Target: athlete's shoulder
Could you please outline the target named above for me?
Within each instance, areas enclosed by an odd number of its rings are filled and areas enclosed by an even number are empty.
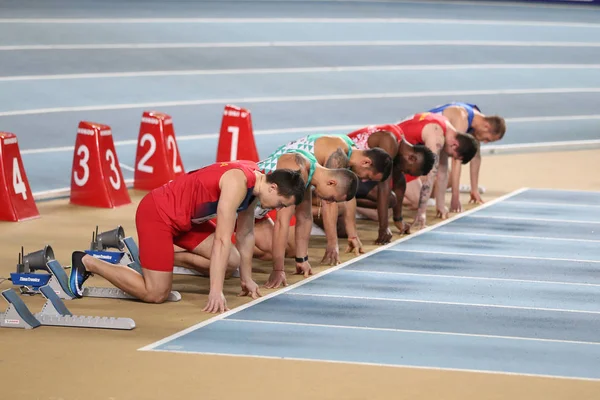
[[[448,120],[448,118],[441,114],[428,112],[423,112],[425,113],[420,113],[415,115],[415,119],[419,121],[420,122],[436,122],[445,124]]]

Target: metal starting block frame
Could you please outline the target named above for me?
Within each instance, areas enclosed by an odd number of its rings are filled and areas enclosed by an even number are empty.
[[[39,313],[32,314],[26,305],[13,289],[8,289],[2,292],[2,295],[9,305],[5,313],[0,313],[0,327],[32,329],[41,326],[49,326],[72,327],[104,329],[131,330],[135,328],[135,322],[129,318],[100,317],[86,316],[77,316],[72,314],[50,285],[40,287],[40,291],[47,300],[42,309]]]

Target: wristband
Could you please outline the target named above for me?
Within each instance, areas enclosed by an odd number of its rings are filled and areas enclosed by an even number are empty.
[[[401,216],[399,217],[393,217],[393,221],[395,222],[399,222],[403,221],[403,217]]]
[[[308,255],[304,257],[295,257],[295,261],[298,263],[302,263],[308,261]]]

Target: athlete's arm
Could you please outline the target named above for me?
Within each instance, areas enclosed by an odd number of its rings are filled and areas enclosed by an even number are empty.
[[[252,261],[255,243],[254,226],[255,217],[254,210],[258,202],[258,198],[256,198],[247,209],[240,212],[237,219],[236,242],[236,246],[240,254],[240,282],[242,289],[240,296],[250,295],[254,299],[261,296],[258,289],[258,285],[252,280]]]
[[[482,204],[483,202],[479,193],[479,186],[478,182],[479,174],[481,166],[481,162],[482,162],[480,149],[478,149],[477,153],[470,163],[470,170],[471,192],[471,197],[470,201],[478,204]]]
[[[402,212],[403,202],[405,194],[406,188],[406,179],[404,173],[398,169],[394,167],[393,174],[393,190],[396,197],[396,203],[393,209],[393,217],[394,223],[398,230],[400,234],[410,233],[410,225],[405,223],[404,224]]]
[[[304,258],[308,256],[308,250],[311,230],[313,222],[312,205],[312,192],[310,187],[308,187],[304,195],[303,201],[296,208],[296,219],[295,236],[296,258]],[[312,274],[311,265],[308,261],[296,262],[296,273],[303,273],[305,278]]]
[[[430,198],[433,185],[438,173],[440,155],[443,150],[444,142],[444,136],[442,128],[437,123],[430,123],[424,127],[422,135],[425,145],[433,151],[436,156],[436,159],[433,167],[422,186],[419,198],[418,210],[413,225],[415,228],[424,227],[426,222],[426,214],[427,200]]]
[[[437,216],[445,220],[448,216],[448,210],[445,204],[445,195],[448,182],[448,162],[449,156],[445,151],[441,151],[439,159],[439,168],[436,183],[436,202]]]
[[[460,203],[460,179],[462,166],[462,162],[459,160],[453,159],[452,163],[452,167],[450,175],[450,181],[452,185],[452,193],[450,210],[453,212],[462,212],[462,207]],[[446,109],[443,114],[446,117],[457,132],[466,132],[468,129],[468,113],[463,107],[457,106],[453,106]]]
[[[391,190],[390,185],[391,173],[389,178],[384,181],[378,183],[378,190],[377,207],[379,227],[379,233],[375,244],[385,244],[389,243],[392,237],[392,233],[389,227],[389,214],[388,216],[390,194]],[[392,158],[396,157],[398,150],[398,141],[392,133],[388,132],[375,132],[369,137],[368,142],[370,148],[379,147],[388,153]]]
[[[324,256],[321,262],[335,265],[339,263],[339,249],[337,231],[337,225],[339,209],[337,202],[326,202],[322,202],[323,227],[325,232],[327,244]],[[325,167],[332,169],[339,168],[347,168],[348,164],[348,159],[347,155],[340,146],[327,159]],[[342,139],[335,138],[341,142]]]
[[[231,238],[234,231],[236,219],[236,211],[244,199],[247,193],[247,180],[245,175],[240,169],[233,169],[224,173],[221,178],[219,184],[221,192],[219,198],[217,209],[217,217],[219,222],[216,228],[215,236],[211,252],[210,263],[210,291],[207,305],[203,310],[213,313],[218,312],[223,312],[228,310],[223,292],[223,287],[225,275],[227,267],[227,263],[231,249]]]
[[[284,261],[285,263],[285,254],[289,235],[290,221],[295,211],[296,206],[291,206],[289,207],[282,208],[277,211],[276,219],[274,223],[273,240],[273,246],[272,250],[273,258],[273,273],[280,272],[285,276]],[[283,285],[287,285],[284,278]],[[278,285],[272,287],[278,287]]]
[[[281,285],[287,286],[286,277],[284,266],[285,262],[285,256],[288,240],[290,223],[291,219],[294,214],[296,206],[283,208],[278,210],[276,220],[274,221],[272,246],[273,264],[273,268],[265,287],[270,288],[277,288]],[[308,174],[306,170],[306,159],[298,153],[289,153],[279,157],[276,168],[279,169],[285,168],[300,171],[305,182],[308,180]]]

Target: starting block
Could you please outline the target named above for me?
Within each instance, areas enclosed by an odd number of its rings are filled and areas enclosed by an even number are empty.
[[[47,285],[40,288],[40,291],[47,300],[40,312],[34,315],[30,311],[22,300],[13,289],[3,290],[2,295],[9,305],[7,311],[0,315],[0,327],[6,327],[32,329],[41,326],[53,326],[127,330],[135,329],[135,322],[129,318],[77,316],[72,314],[50,286]]]
[[[10,279],[15,286],[19,286],[22,294],[35,294],[39,292],[40,287],[45,286],[51,278],[46,262],[54,260],[54,253],[51,245],[46,245],[43,249],[25,255],[22,246],[15,274],[10,272]],[[46,273],[38,273],[35,271],[43,271]]]

